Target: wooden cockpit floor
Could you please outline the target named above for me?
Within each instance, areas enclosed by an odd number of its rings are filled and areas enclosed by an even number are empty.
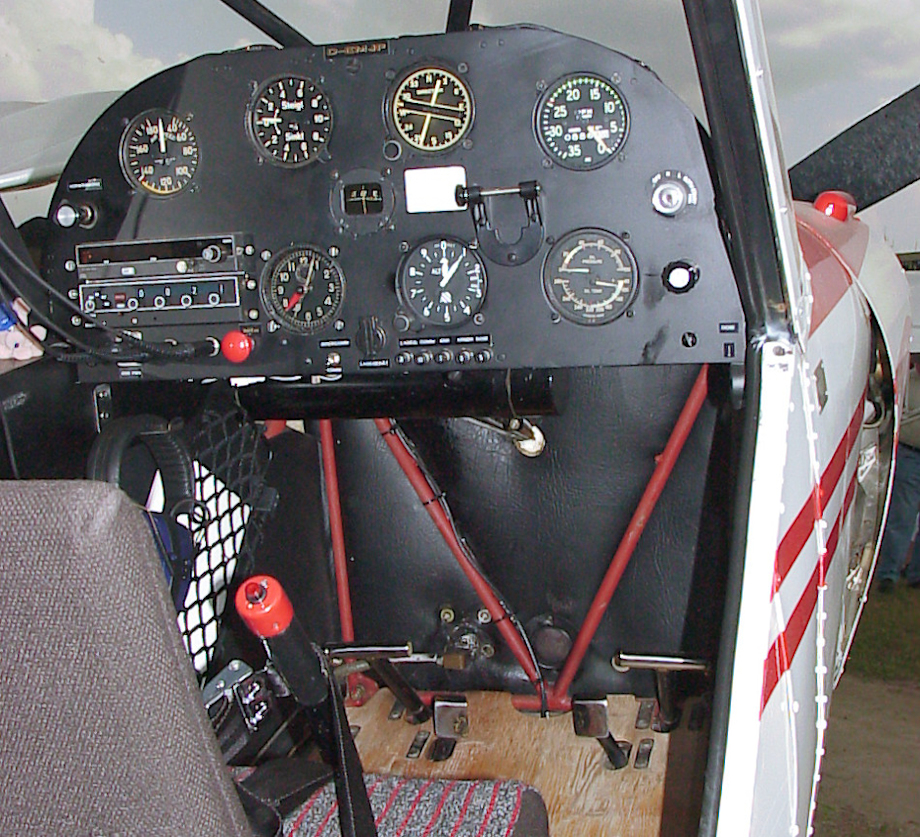
[[[651,837],[660,833],[669,736],[635,728],[639,702],[632,696],[609,697],[609,727],[615,738],[633,742],[629,766],[617,771],[605,767],[606,756],[595,740],[575,737],[570,713],[545,719],[516,712],[507,693],[468,693],[470,729],[447,761],[433,762],[428,757],[433,733],[419,759],[405,757],[419,729],[432,732],[431,721],[419,726],[387,718],[394,701],[389,691],[383,690],[362,707],[348,709],[351,724],[361,727],[355,739],[366,772],[428,777],[520,779],[538,788],[547,806],[552,837]],[[636,768],[633,763],[641,740],[650,739],[654,742],[647,769]]]

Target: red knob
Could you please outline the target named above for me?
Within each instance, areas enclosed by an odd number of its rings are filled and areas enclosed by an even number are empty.
[[[826,215],[840,221],[847,221],[856,211],[855,197],[845,192],[839,191],[825,191],[818,195],[814,202],[815,208]]]
[[[227,360],[233,363],[242,363],[247,360],[254,347],[254,340],[249,336],[239,331],[234,330],[225,334],[221,341],[221,353]]]
[[[257,575],[245,580],[238,589],[235,598],[235,605],[238,613],[249,629],[257,636],[263,639],[270,639],[284,633],[290,625],[294,615],[292,605],[281,585],[276,579],[267,575]]]

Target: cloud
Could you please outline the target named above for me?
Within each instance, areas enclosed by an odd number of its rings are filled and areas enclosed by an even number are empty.
[[[40,4],[30,0],[5,0],[0,15],[0,65],[4,68],[0,78],[0,100],[44,101],[80,92],[119,89],[124,89],[164,67],[162,60],[138,55],[129,37],[111,31],[94,23],[94,0],[43,0]]]

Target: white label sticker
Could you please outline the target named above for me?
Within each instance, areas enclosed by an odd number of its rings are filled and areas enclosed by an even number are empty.
[[[459,186],[465,187],[467,183],[466,172],[464,166],[448,166],[404,170],[404,176],[406,203],[406,211],[411,214],[422,213],[462,211],[466,208],[457,204],[456,193]]]

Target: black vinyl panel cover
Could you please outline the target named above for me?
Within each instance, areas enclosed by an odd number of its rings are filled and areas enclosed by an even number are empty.
[[[402,425],[450,506],[459,527],[488,575],[536,640],[542,626],[551,625],[574,637],[626,527],[693,382],[698,369],[679,366],[659,369],[583,370],[573,374],[571,407],[563,414],[538,420],[548,444],[542,457],[526,459],[500,433],[462,419],[403,421]],[[359,641],[412,642],[418,650],[440,653],[448,637],[438,615],[445,604],[454,610],[457,622],[475,625],[479,602],[371,422],[336,422],[337,456],[351,568],[352,595]],[[647,673],[619,674],[609,664],[615,651],[710,655],[719,619],[717,589],[711,584],[722,549],[712,534],[720,528],[717,504],[703,517],[704,489],[716,419],[714,408],[705,406],[618,588],[573,691],[647,691],[651,684]],[[430,688],[481,686],[528,689],[523,674],[495,637],[496,658],[480,660],[464,673],[429,672],[418,676]],[[493,628],[485,626],[481,640],[493,636]]]

